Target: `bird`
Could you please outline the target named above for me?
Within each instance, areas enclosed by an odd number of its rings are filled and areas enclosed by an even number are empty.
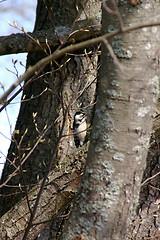
[[[75,113],[74,118],[73,127],[74,139],[75,145],[78,149],[79,145],[80,147],[84,145],[86,137],[87,131],[86,133],[87,126],[86,117],[84,112],[80,111],[79,111]]]

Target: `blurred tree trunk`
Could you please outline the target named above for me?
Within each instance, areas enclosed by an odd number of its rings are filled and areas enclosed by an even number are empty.
[[[82,109],[94,101],[96,81],[90,85],[90,84],[96,77],[96,70],[97,54],[92,59],[85,54],[81,57],[74,55],[66,56],[58,61],[50,64],[44,69],[40,77],[37,75],[33,77],[33,81],[24,89],[22,99],[27,101],[22,102],[16,125],[16,130],[8,154],[9,161],[6,162],[2,176],[1,183],[5,182],[15,169],[14,165],[11,165],[10,161],[18,166],[22,157],[26,156],[46,127],[53,123],[61,115],[60,119],[47,133],[43,139],[45,140],[40,143],[29,157],[23,166],[23,172],[25,183],[29,189],[41,179],[43,178],[47,166],[52,156],[55,145],[63,117],[62,107],[66,108],[73,96],[77,96],[76,91],[79,81],[82,81],[80,92],[85,85],[89,86],[87,90],[72,106],[72,108],[67,117],[65,128],[63,134],[66,135],[71,133],[72,122],[73,116],[80,105]],[[36,22],[34,31],[49,29],[56,32],[60,36],[61,31],[68,33],[78,14],[82,9],[81,1],[70,0],[66,1],[60,0],[48,1],[38,0]],[[9,182],[10,187],[4,186],[0,191],[0,193],[6,197],[0,197],[0,213],[2,215],[12,207],[19,200],[24,196],[24,182],[21,174],[17,173]],[[72,160],[76,150],[73,141],[73,135],[62,139],[57,153],[57,157],[59,166],[66,161]],[[99,1],[94,0],[94,4],[88,2],[85,14],[83,11],[79,18],[82,19],[90,18],[97,15],[101,7]],[[33,65],[42,58],[47,55],[42,50],[41,52],[29,54],[27,60],[27,66]],[[91,115],[91,108],[86,108],[86,114]],[[47,53],[56,49],[50,49],[46,47]]]
[[[74,206],[63,235],[62,239],[75,239],[81,236],[81,239],[104,239],[125,239],[129,224],[131,224],[138,202],[138,193],[140,192],[141,180],[145,166],[147,153],[152,126],[153,116],[155,112],[156,100],[159,89],[159,75],[160,71],[155,60],[157,51],[159,47],[160,27],[152,27],[134,31],[121,35],[115,37],[110,43],[113,48],[116,55],[121,62],[115,66],[113,59],[106,49],[108,43],[104,44],[102,48],[101,67],[98,81],[97,102],[95,111],[90,146],[88,152],[86,167]],[[143,2],[135,8],[127,2],[121,2],[119,9],[125,26],[129,26],[135,23],[140,23],[148,19],[154,19],[159,13],[159,4],[152,0],[148,4]],[[103,10],[102,21],[102,32],[113,31],[117,28],[118,24],[116,16]],[[147,236],[148,231],[144,230],[140,237]],[[119,65],[123,64],[123,71],[120,71]],[[106,1],[107,5],[113,9],[109,1]],[[128,238],[132,239],[130,233]],[[154,231],[158,229],[157,226]]]

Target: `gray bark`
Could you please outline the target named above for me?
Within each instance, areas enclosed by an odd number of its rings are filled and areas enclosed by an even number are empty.
[[[155,112],[156,100],[159,89],[159,71],[155,58],[155,53],[159,47],[160,27],[151,27],[117,36],[110,42],[113,47],[115,53],[124,67],[122,72],[113,63],[112,57],[106,50],[106,46],[103,46],[102,51],[101,67],[98,82],[98,102],[96,107],[92,133],[85,171],[83,177],[73,209],[62,238],[66,240],[74,238],[81,235],[89,239],[125,239],[128,226],[131,222],[132,218],[135,213],[138,200],[138,194],[140,190],[141,181],[145,165],[148,147],[152,126],[153,115]],[[123,18],[124,26],[154,18],[159,15],[159,4],[153,0],[141,4],[134,8],[126,3],[121,3],[119,8]],[[102,23],[103,32],[116,30],[118,24],[116,18],[103,10]]]

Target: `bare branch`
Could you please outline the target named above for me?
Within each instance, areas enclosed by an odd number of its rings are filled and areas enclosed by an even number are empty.
[[[0,99],[0,103],[3,103],[7,98],[10,93],[23,81],[28,79],[37,72],[40,68],[44,68],[46,64],[47,64],[51,61],[59,58],[68,53],[73,52],[78,50],[83,49],[89,46],[97,44],[104,41],[104,37],[106,39],[108,39],[117,35],[121,33],[125,33],[131,31],[146,27],[156,26],[160,25],[160,21],[156,22],[156,21],[151,22],[150,20],[149,22],[147,22],[139,24],[135,24],[131,26],[127,27],[124,28],[122,32],[121,31],[120,29],[113,32],[107,33],[102,36],[98,37],[72,45],[66,47],[53,53],[53,54],[42,59],[33,66],[28,68],[24,74],[20,77],[16,83],[12,84],[10,88],[4,93]]]
[[[54,47],[54,48],[58,46],[59,44],[59,35],[62,43],[68,38],[68,43],[72,43],[74,38],[74,42],[85,40],[96,35],[100,33],[100,30],[101,26],[96,22],[91,20],[91,26],[88,26],[88,24],[85,19],[85,21],[78,21],[75,25],[75,29],[73,30],[73,34],[69,35],[69,40],[68,37],[69,29],[63,28],[65,29],[57,29],[58,37],[55,32],[49,30],[45,30],[37,31],[33,33],[28,32],[28,33],[25,32],[16,34],[12,34],[9,36],[4,36],[0,37],[0,55],[4,55],[17,53],[32,52],[48,49],[49,44],[50,48]],[[79,24],[81,26],[81,30],[78,29]],[[47,40],[47,45],[46,42],[46,38]]]

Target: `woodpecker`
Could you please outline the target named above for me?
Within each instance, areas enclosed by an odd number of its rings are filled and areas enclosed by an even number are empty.
[[[74,138],[75,144],[78,149],[79,146],[83,146],[85,142],[87,125],[86,121],[86,117],[84,113],[85,112],[81,112],[79,111],[75,113],[74,118],[73,126]]]

